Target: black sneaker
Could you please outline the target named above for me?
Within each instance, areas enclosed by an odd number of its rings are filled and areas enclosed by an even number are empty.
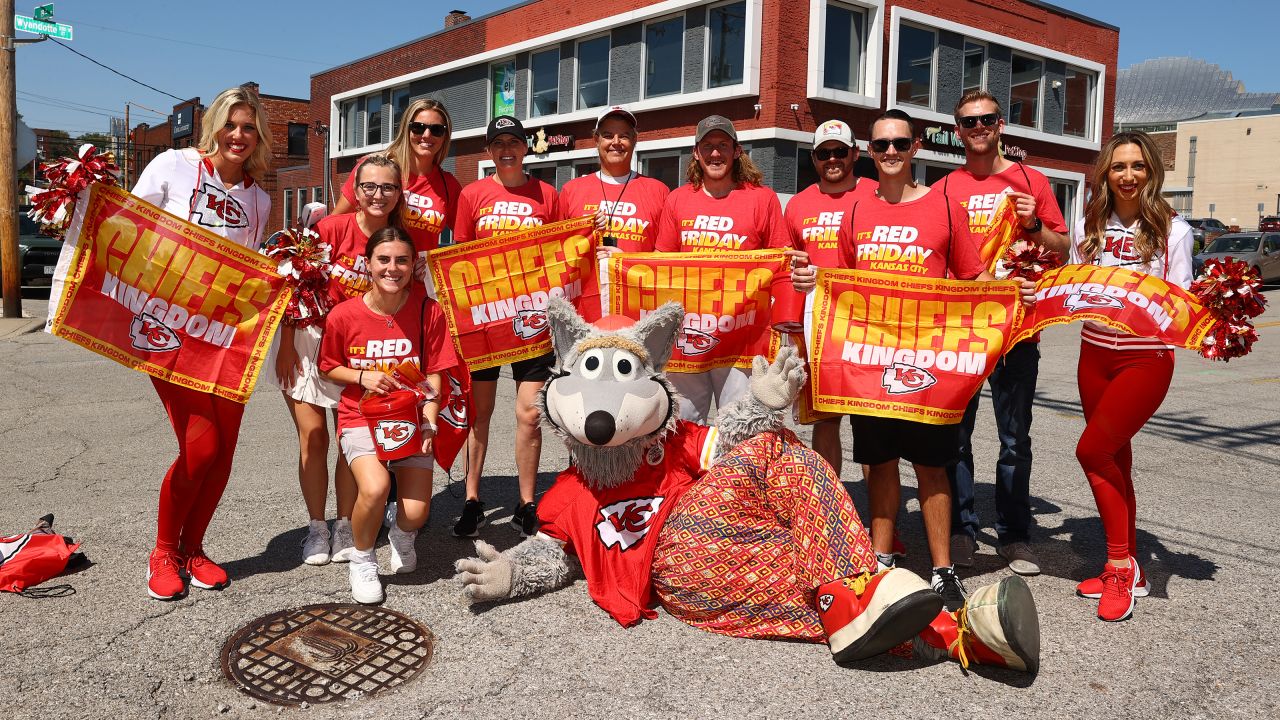
[[[461,515],[452,532],[455,536],[473,538],[479,535],[478,531],[487,521],[484,511],[485,504],[479,500],[466,500]]]
[[[518,506],[511,519],[511,523],[520,531],[522,537],[529,537],[535,534],[537,521],[536,510],[536,505],[532,501]]]
[[[955,612],[963,607],[967,598],[967,591],[955,573],[953,568],[934,568],[931,585],[933,590],[943,598],[944,605],[949,612]]]

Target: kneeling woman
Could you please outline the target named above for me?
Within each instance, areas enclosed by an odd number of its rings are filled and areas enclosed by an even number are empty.
[[[398,227],[386,227],[371,235],[364,252],[372,278],[372,287],[362,295],[342,302],[329,313],[320,351],[319,368],[328,379],[344,387],[338,410],[339,447],[350,466],[357,484],[357,498],[351,519],[355,548],[348,565],[353,598],[360,603],[378,603],[384,599],[374,547],[390,487],[389,468],[376,457],[372,436],[358,406],[367,393],[382,395],[401,386],[389,372],[405,360],[418,365],[438,398],[441,387],[441,371],[457,363],[444,318],[436,302],[427,297],[420,286],[414,287],[415,248],[406,233]],[[438,399],[431,399],[423,408],[421,453],[391,463],[397,475],[398,500],[396,521],[388,535],[391,551],[390,569],[396,573],[410,573],[416,568],[416,533],[426,520],[432,489],[432,446],[439,409]]]

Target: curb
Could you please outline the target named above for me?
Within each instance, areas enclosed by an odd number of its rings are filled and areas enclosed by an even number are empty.
[[[24,317],[22,318],[8,318],[0,319],[0,341],[13,340],[20,336],[40,330],[46,322],[46,317]]]

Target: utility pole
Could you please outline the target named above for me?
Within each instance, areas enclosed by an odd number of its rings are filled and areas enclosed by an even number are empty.
[[[18,242],[19,232],[17,213],[15,153],[16,91],[15,71],[16,55],[14,17],[14,0],[0,0],[0,264],[2,268],[3,318],[21,318],[21,268],[19,262]]]
[[[124,148],[122,153],[122,157],[117,158],[117,163],[122,169],[122,176],[123,186],[126,190],[130,187],[129,180],[129,169],[131,157],[132,137],[132,131],[130,123],[130,103],[126,101],[124,114],[125,126]]]

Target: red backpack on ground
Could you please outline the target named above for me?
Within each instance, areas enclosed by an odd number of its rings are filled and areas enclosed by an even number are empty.
[[[71,564],[77,564],[77,560],[83,560],[83,556],[76,552],[80,546],[71,539],[52,531],[53,514],[43,517],[34,529],[26,534],[11,536],[0,536],[0,591],[25,593],[28,589],[60,574]],[[70,594],[71,587],[67,586],[57,594]]]

